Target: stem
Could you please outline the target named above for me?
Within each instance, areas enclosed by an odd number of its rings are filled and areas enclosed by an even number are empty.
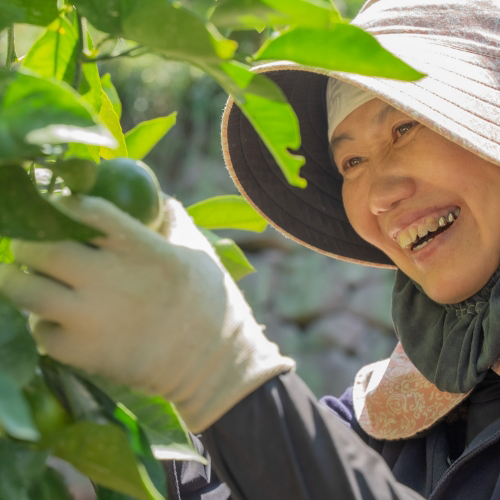
[[[137,54],[133,54],[133,52],[139,49],[143,48],[142,45],[137,45],[123,52],[116,54],[106,54],[98,56],[94,58],[84,58],[84,62],[96,62],[113,59],[126,56],[130,57],[134,57],[142,54],[141,53]]]
[[[7,53],[6,66],[9,71],[16,60],[17,56],[15,48],[14,30],[14,26],[13,24],[8,27],[8,44]]]
[[[47,195],[49,196],[53,194],[55,188],[57,177],[57,175],[53,173],[52,174],[49,184],[47,188]]]
[[[34,184],[36,184],[36,180],[35,169],[34,164],[35,166],[35,162],[33,161],[30,166],[29,174],[30,174],[31,179]]]
[[[84,25],[84,20],[76,10],[78,31],[77,54],[75,72],[73,80],[73,88],[77,90],[79,89],[82,73],[82,64],[84,60],[84,35],[86,32]]]

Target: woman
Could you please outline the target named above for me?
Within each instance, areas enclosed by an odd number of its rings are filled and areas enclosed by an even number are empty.
[[[167,198],[163,236],[155,234],[99,198],[66,199],[63,208],[81,220],[102,230],[107,236],[95,240],[96,249],[73,242],[49,243],[14,242],[16,260],[42,273],[26,275],[13,265],[0,267],[0,290],[21,306],[33,311],[31,327],[40,345],[58,359],[162,395],[175,402],[192,433],[199,433],[219,477],[208,467],[188,463],[169,467],[171,498],[288,500],[323,499],[500,499],[500,379],[496,362],[500,352],[499,279],[500,237],[494,229],[500,212],[500,179],[499,8],[494,1],[427,0],[370,0],[354,22],[378,37],[380,43],[429,76],[414,84],[352,75],[319,72],[285,64],[264,68],[282,88],[298,114],[303,140],[305,191],[288,185],[272,159],[240,112],[229,103],[223,122],[223,143],[227,165],[244,195],[281,231],[319,252],[363,264],[398,267],[393,304],[394,323],[400,342],[390,359],[361,369],[354,386],[340,398],[327,397],[319,404],[293,371],[293,361],[280,355],[275,345],[266,339],[237,288],[179,204]]]

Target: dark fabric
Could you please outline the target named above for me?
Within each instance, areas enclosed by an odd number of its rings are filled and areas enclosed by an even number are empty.
[[[466,443],[469,444],[485,429],[500,417],[500,376],[493,371],[489,370],[483,380],[474,390],[471,394],[468,399],[467,438]]]
[[[218,474],[229,486],[236,500],[326,500],[338,498],[343,500],[372,499],[414,500],[423,498],[396,480],[384,460],[349,429],[349,420],[343,421],[324,405],[320,405],[299,377],[292,372],[273,379],[239,403],[203,434],[203,441],[209,451]],[[345,405],[339,401],[339,412],[352,419],[352,401]]]
[[[208,466],[192,463],[168,463],[169,483],[170,500],[346,500],[354,499],[375,500],[417,499],[442,500],[500,500],[500,418],[482,428],[467,448],[465,440],[468,424],[461,409],[417,438],[395,441],[375,440],[364,433],[355,419],[350,387],[340,398],[327,396],[319,404],[296,374],[288,373],[271,380],[242,401],[204,433],[202,437],[212,461]],[[476,392],[477,401],[488,399],[495,392],[489,378]],[[208,456],[199,439],[193,437],[199,452]],[[233,490],[232,497],[228,488],[221,480],[226,482]]]
[[[408,357],[421,373],[441,390],[454,393],[466,393],[472,390],[485,376],[488,370],[500,354],[500,268],[479,292],[467,300],[457,304],[440,304],[431,300],[415,282],[398,270],[392,296],[392,315],[396,333]]]

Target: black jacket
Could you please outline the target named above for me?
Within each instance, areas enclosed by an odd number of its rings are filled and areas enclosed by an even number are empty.
[[[347,390],[340,398],[327,397],[318,402],[296,374],[288,373],[271,380],[239,403],[194,441],[211,462],[208,466],[192,463],[171,463],[166,466],[169,479],[170,500],[358,500],[405,500],[425,498],[435,500],[500,500],[500,418],[491,418],[492,411],[499,411],[500,398],[494,399],[496,407],[478,408],[477,415],[489,414],[489,418],[476,433],[467,445],[469,422],[463,418],[449,419],[437,424],[424,434],[414,438],[396,441],[382,441],[371,438],[360,428],[354,416],[351,389]]]

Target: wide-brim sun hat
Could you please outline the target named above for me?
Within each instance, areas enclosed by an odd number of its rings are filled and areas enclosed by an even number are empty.
[[[446,138],[492,163],[500,165],[500,5],[493,0],[369,0],[352,22],[374,36],[385,48],[410,65],[427,76],[413,83],[312,68],[284,61],[263,65],[256,69],[278,84],[296,112],[299,122],[302,144],[298,152],[307,160],[300,173],[309,183],[305,189],[290,185],[264,144],[232,99],[228,100],[222,120],[222,144],[225,161],[233,180],[244,197],[280,232],[301,244],[332,257],[371,266],[394,268],[394,264],[383,252],[365,241],[355,232],[348,220],[342,201],[342,177],[330,159],[329,149],[326,92],[328,80],[332,77],[356,86],[384,101]]]

